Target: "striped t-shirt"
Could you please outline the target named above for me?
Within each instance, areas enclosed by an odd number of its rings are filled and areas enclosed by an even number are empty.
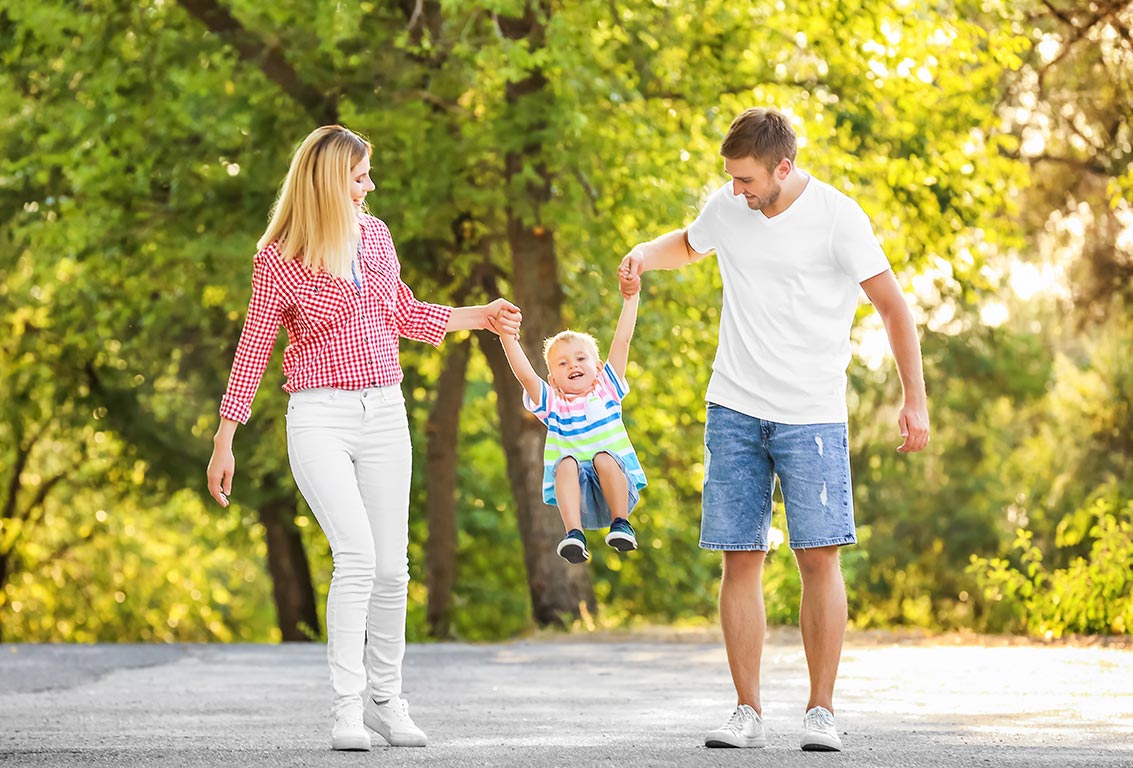
[[[544,454],[543,498],[546,504],[557,505],[554,487],[554,470],[560,459],[569,455],[579,461],[591,461],[597,453],[604,451],[616,456],[625,467],[629,480],[639,490],[646,486],[646,479],[622,421],[622,400],[629,390],[628,385],[607,362],[600,371],[589,394],[567,399],[553,389],[544,381],[540,381],[540,400],[537,404],[524,391],[523,400],[525,407],[544,423],[548,429]]]

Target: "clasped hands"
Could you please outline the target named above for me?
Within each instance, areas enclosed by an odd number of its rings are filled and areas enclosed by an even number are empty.
[[[519,307],[500,297],[486,306],[486,328],[501,337],[518,337],[522,322],[522,314]],[[635,251],[626,256],[621,263],[618,270],[619,290],[624,299],[628,299],[640,292],[641,283],[640,275],[642,262],[642,257]]]
[[[521,309],[504,298],[498,298],[484,307],[486,316],[485,328],[501,337],[507,336],[518,337],[522,319]]]

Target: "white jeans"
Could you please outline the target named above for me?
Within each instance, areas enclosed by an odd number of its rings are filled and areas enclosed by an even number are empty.
[[[370,694],[380,701],[401,694],[408,582],[408,516],[411,470],[411,446],[404,400],[399,386],[361,390],[315,389],[292,393],[287,412],[288,455],[294,478],[329,542],[334,566],[326,609],[329,663],[336,711],[359,704],[369,679]]]

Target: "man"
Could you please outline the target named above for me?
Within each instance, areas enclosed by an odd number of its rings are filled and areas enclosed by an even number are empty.
[[[796,167],[796,136],[787,117],[774,109],[749,109],[734,120],[720,148],[730,181],[711,195],[693,224],[633,248],[618,268],[623,292],[635,290],[644,270],[681,268],[716,250],[724,288],[719,344],[708,389],[701,548],[725,552],[718,609],[738,705],[725,725],[705,735],[708,747],[762,747],[767,744],[760,701],[759,670],[766,625],[761,578],[768,540],[776,476],[785,502],[790,545],[795,554],[803,586],[799,620],[811,683],[801,744],[803,750],[839,751],[842,745],[834,723],[832,697],[847,619],[846,595],[839,562],[839,547],[856,542],[847,444],[846,369],[851,355],[849,335],[861,287],[882,317],[905,391],[899,421],[902,453],[923,450],[929,439],[929,422],[918,337],[913,318],[864,212],[855,201]]]

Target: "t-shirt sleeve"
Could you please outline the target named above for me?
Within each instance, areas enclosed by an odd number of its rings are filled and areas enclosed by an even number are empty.
[[[836,223],[832,230],[831,248],[835,259],[841,269],[858,283],[873,277],[890,269],[890,265],[874,233],[868,216],[856,202],[848,200],[841,210]]]
[[[689,245],[697,252],[703,254],[717,249],[718,243],[720,194],[719,190],[711,194],[697,217],[687,229],[687,233]]]
[[[525,408],[533,413],[541,422],[546,423],[555,406],[555,396],[554,392],[546,382],[541,380],[540,383],[540,397],[538,402],[534,401],[524,389],[522,397],[523,404]]]
[[[615,402],[621,403],[624,398],[629,391],[629,386],[626,380],[618,375],[612,367],[609,362],[606,362],[600,374],[600,384],[613,398]]]

